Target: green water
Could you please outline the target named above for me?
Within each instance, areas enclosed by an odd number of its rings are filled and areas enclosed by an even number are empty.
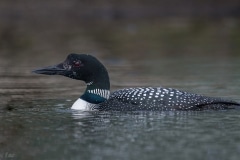
[[[221,159],[239,159],[240,144],[239,129],[240,111],[215,111],[193,112],[133,112],[129,113],[109,112],[89,112],[71,111],[64,103],[64,99],[58,106],[56,101],[34,101],[30,104],[36,107],[29,109],[22,109],[6,113],[2,115],[1,126],[1,134],[5,140],[0,146],[4,149],[0,152],[14,154],[13,159],[95,159],[191,159]]]
[[[163,159],[167,160],[178,159],[190,160],[194,159],[221,160],[238,160],[240,151],[240,110],[219,111],[179,112],[92,112],[71,111],[70,107],[73,103],[85,89],[85,83],[58,76],[33,75],[30,71],[37,66],[33,65],[14,67],[6,72],[6,66],[1,67],[1,79],[0,144],[0,160],[16,159],[33,160],[47,159],[51,160],[72,159],[76,160],[81,159],[101,160],[110,159]],[[128,87],[141,86],[161,86],[177,88],[183,90],[206,95],[222,97],[240,101],[240,60],[234,57],[222,58],[211,57],[205,58],[184,57],[176,58],[159,57],[158,59],[147,59],[136,61],[127,60],[123,61],[103,60],[110,73],[112,90]]]

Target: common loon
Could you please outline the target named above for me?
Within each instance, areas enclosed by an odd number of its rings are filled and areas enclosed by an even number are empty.
[[[222,109],[231,109],[236,106],[240,106],[240,103],[235,102],[230,100],[225,100],[220,98],[216,98],[199,95],[181,91],[176,89],[156,87],[157,88],[147,87],[131,88],[118,90],[110,94],[110,83],[108,73],[106,69],[103,64],[94,57],[90,55],[84,54],[78,54],[72,53],[67,56],[65,61],[59,64],[35,70],[33,72],[38,74],[55,75],[62,75],[70,78],[84,81],[87,85],[86,89],[83,95],[78,98],[76,102],[72,105],[71,109],[83,110],[88,111],[92,110],[105,111],[163,111],[186,110],[200,110],[211,109],[215,110]]]

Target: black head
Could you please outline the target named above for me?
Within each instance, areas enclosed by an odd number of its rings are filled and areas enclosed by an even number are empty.
[[[34,70],[33,72],[38,74],[55,75],[62,75],[73,79],[82,80],[86,82],[86,83],[98,85],[98,88],[102,88],[101,85],[105,84],[103,88],[110,88],[109,87],[109,79],[107,71],[100,61],[99,61],[94,57],[90,55],[84,54],[78,54],[72,53],[67,56],[67,57],[65,61],[59,64]]]

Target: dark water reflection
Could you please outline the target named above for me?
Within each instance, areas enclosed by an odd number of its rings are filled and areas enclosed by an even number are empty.
[[[14,154],[15,159],[140,159],[200,159],[238,159],[238,154],[240,151],[239,123],[240,118],[238,110],[222,111],[182,112],[127,112],[123,113],[117,112],[87,112],[73,111],[68,109],[68,105],[64,104],[66,100],[50,101],[32,101],[33,108],[20,109],[9,112],[1,113],[1,152],[6,153],[6,152]]]
[[[185,2],[153,1],[73,1],[60,0],[44,1],[17,1],[1,0],[0,5],[0,148],[0,160],[20,159],[25,160],[70,160],[89,159],[93,160],[124,159],[203,160],[239,160],[240,146],[240,110],[191,112],[136,112],[132,113],[106,112],[77,112],[69,109],[73,102],[84,92],[85,83],[58,76],[48,76],[31,74],[31,70],[41,67],[55,64],[65,59],[68,53],[74,52],[81,53],[91,53],[102,61],[107,67],[111,80],[111,91],[121,88],[143,86],[160,86],[176,88],[186,91],[208,95],[233,99],[240,102],[240,39],[239,2],[234,0],[226,1],[207,1]]]
[[[73,111],[69,109],[73,102],[85,89],[85,84],[81,82],[62,77],[54,77],[39,75],[34,75],[29,71],[40,64],[30,64],[26,66],[12,66],[8,71],[5,65],[1,65],[0,92],[1,96],[0,125],[0,159],[89,159],[97,160],[106,159],[193,159],[223,160],[228,159],[234,160],[239,158],[240,148],[240,110],[218,111],[187,112],[87,112]],[[110,72],[112,90],[126,87],[143,86],[162,86],[171,87],[212,96],[224,97],[239,101],[240,85],[240,60],[235,57],[222,58],[210,57],[201,58],[187,57],[160,57],[156,59],[147,59],[137,61],[123,60],[117,61],[109,59],[102,60]]]

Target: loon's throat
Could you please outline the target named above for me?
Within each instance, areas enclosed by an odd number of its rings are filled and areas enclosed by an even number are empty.
[[[87,88],[85,92],[80,98],[90,103],[94,104],[98,104],[103,102],[107,100],[108,98],[109,100],[110,92],[110,91],[106,89],[101,89],[95,88],[97,89],[91,89]]]

